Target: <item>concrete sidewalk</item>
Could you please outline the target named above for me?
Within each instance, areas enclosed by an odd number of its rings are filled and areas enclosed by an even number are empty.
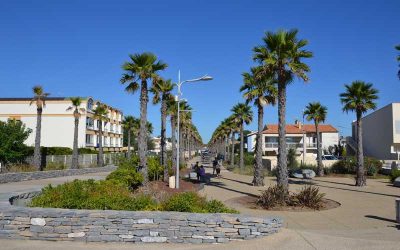
[[[395,216],[394,203],[395,198],[400,196],[400,189],[393,187],[385,180],[368,180],[368,186],[363,188],[353,187],[353,179],[343,178],[318,178],[313,181],[328,198],[342,203],[339,208],[323,211],[301,212],[269,211],[250,209],[236,203],[233,199],[245,195],[257,195],[266,187],[253,187],[250,183],[253,177],[235,174],[223,169],[221,179],[212,178],[210,183],[200,192],[208,197],[221,200],[245,214],[261,216],[272,215],[278,215],[284,218],[286,228],[277,234],[256,240],[240,241],[231,242],[226,244],[200,245],[176,244],[153,244],[103,243],[63,242],[8,240],[0,240],[0,249],[9,250],[13,249],[42,250],[53,249],[68,250],[72,248],[77,250],[84,249],[163,249],[167,250],[172,249],[250,249],[254,250],[261,249],[386,249],[400,249],[400,230],[394,220]],[[50,184],[56,185],[75,179],[103,179],[109,174],[105,172],[78,176],[73,176],[5,184],[0,184],[0,198],[3,202],[8,201],[10,194],[39,190],[44,186]],[[298,180],[291,180],[290,188],[294,191],[300,189],[304,183]],[[270,185],[274,183],[274,178],[265,178],[266,184]],[[212,168],[207,168],[207,172],[212,172]],[[190,163],[194,162],[198,159],[193,159]]]

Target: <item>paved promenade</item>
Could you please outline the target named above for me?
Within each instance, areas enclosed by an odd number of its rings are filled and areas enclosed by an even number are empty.
[[[353,186],[353,180],[346,178],[318,178],[313,182],[326,194],[326,198],[332,199],[342,203],[339,208],[324,211],[308,212],[286,212],[282,211],[272,212],[250,209],[235,203],[233,199],[241,196],[258,194],[265,187],[254,187],[249,184],[252,178],[248,176],[239,175],[223,170],[221,179],[212,178],[210,185],[206,185],[201,192],[208,197],[219,199],[236,208],[244,214],[255,215],[281,215],[284,219],[286,228],[280,233],[260,239],[247,241],[241,241],[215,245],[157,244],[137,244],[139,245],[113,243],[55,242],[7,240],[0,240],[0,248],[6,250],[13,249],[42,250],[53,249],[68,250],[72,248],[76,250],[87,249],[214,249],[284,249],[400,249],[400,228],[395,222],[394,199],[400,196],[400,189],[392,187],[386,180],[368,180],[368,186],[363,188],[357,188]],[[11,193],[26,192],[36,190],[47,184],[58,184],[75,179],[103,179],[109,173],[98,173],[79,176],[74,176],[14,183],[0,184],[0,199],[4,200]],[[302,185],[301,181],[291,180],[291,190],[300,189]],[[266,178],[266,186],[274,183],[273,178]],[[213,170],[207,168],[208,172]]]

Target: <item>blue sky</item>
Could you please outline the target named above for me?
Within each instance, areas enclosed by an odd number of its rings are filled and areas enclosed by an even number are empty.
[[[337,127],[343,135],[350,134],[350,124],[356,115],[342,113],[338,95],[343,91],[343,84],[357,79],[373,83],[380,91],[379,107],[399,100],[400,82],[396,76],[398,68],[394,46],[400,43],[400,1],[243,1],[100,1],[0,1],[0,97],[22,97],[31,96],[31,87],[39,83],[54,96],[92,96],[120,109],[126,114],[139,115],[139,94],[128,95],[119,81],[122,72],[121,64],[128,59],[128,54],[147,51],[153,52],[170,65],[162,76],[176,81],[178,69],[182,71],[182,79],[195,78],[207,73],[214,77],[214,81],[184,86],[183,93],[195,110],[193,119],[206,143],[222,119],[229,115],[231,106],[243,100],[238,90],[242,82],[241,74],[255,64],[252,60],[252,48],[260,43],[265,31],[275,31],[280,28],[299,28],[299,37],[309,40],[308,49],[314,52],[314,58],[307,60],[312,70],[309,83],[295,82],[288,88],[287,123],[301,117],[302,110],[309,101],[319,101],[328,107],[328,122]],[[159,134],[159,107],[149,103],[149,120],[154,124],[155,134]],[[277,107],[266,107],[265,123],[277,123]],[[256,130],[256,121],[247,128]]]

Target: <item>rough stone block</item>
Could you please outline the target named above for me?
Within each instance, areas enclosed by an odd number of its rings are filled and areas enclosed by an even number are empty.
[[[44,218],[31,218],[30,223],[31,225],[40,226],[45,226],[46,224],[46,222]]]
[[[85,232],[75,232],[73,233],[68,233],[68,238],[77,238],[84,237],[86,235]]]
[[[167,237],[141,237],[141,241],[143,242],[147,242],[160,243],[165,242],[167,241]]]
[[[244,236],[249,235],[250,235],[250,229],[239,229],[239,235],[246,235]]]

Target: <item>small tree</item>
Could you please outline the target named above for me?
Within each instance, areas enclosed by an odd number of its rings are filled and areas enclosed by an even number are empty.
[[[12,163],[24,160],[28,153],[28,149],[24,142],[28,137],[32,130],[26,127],[21,121],[13,120],[9,120],[6,122],[0,121],[0,161],[3,165],[8,163]]]

